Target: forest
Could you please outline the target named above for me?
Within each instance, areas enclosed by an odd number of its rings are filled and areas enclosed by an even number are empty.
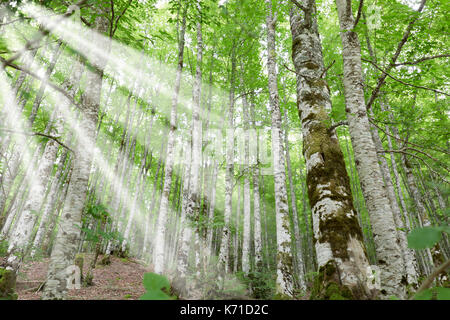
[[[449,26],[450,1],[442,0],[0,0],[0,299],[5,300],[386,300],[450,300],[450,191]]]

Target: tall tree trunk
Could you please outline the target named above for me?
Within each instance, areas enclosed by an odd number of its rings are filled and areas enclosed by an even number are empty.
[[[300,234],[300,230],[298,220],[298,214],[296,197],[293,182],[291,164],[289,148],[287,115],[287,110],[285,110],[284,115],[285,128],[284,137],[284,142],[286,158],[286,162],[288,175],[290,194],[291,200],[292,216],[294,231],[296,254],[295,252],[296,261],[295,259],[296,271],[296,276],[299,288],[302,290],[306,290],[305,279],[305,274],[303,254],[303,248]]]
[[[268,60],[267,64],[268,70],[268,77],[269,99],[272,115],[272,147],[275,189],[276,230],[277,240],[277,270],[276,291],[281,294],[292,296],[293,292],[294,276],[290,229],[289,213],[285,171],[285,161],[281,125],[281,115],[278,92],[276,62],[276,42],[275,38],[276,26],[276,17],[273,17],[271,0],[266,0],[268,13],[266,19],[267,30]]]
[[[371,126],[372,137],[378,152],[378,159],[386,190],[390,205],[393,211],[393,216],[396,228],[398,242],[400,245],[404,268],[404,275],[408,285],[417,285],[418,278],[416,261],[414,255],[414,251],[408,248],[408,246],[404,222],[403,224],[400,208],[397,201],[387,161],[380,152],[384,150],[378,131],[374,126]]]
[[[402,281],[404,266],[400,249],[397,239],[393,214],[383,181],[377,158],[376,149],[370,131],[370,127],[365,104],[361,63],[360,43],[357,34],[353,31],[354,21],[350,0],[336,0],[340,26],[343,49],[344,71],[344,84],[347,116],[349,124],[349,130],[353,147],[356,166],[360,180],[362,190],[371,222],[376,248],[377,262],[381,271],[381,292],[384,298],[394,295],[400,298],[405,298],[405,285]]]
[[[189,246],[192,239],[192,233],[195,232],[195,242],[200,241],[199,236],[199,227],[191,224],[198,223],[200,212],[200,168],[202,164],[202,129],[203,127],[200,115],[201,111],[202,66],[203,52],[202,27],[201,15],[202,15],[200,2],[197,2],[197,9],[200,16],[197,25],[197,59],[195,80],[193,92],[192,127],[192,145],[190,171],[190,185],[188,193],[186,210],[184,214],[187,224],[184,228],[182,234],[182,241],[179,254],[179,258],[177,268],[178,271],[177,276],[179,280],[184,281],[187,275]],[[189,294],[186,290],[185,293]]]
[[[318,30],[315,5],[313,1],[302,1],[304,9],[301,14],[296,7],[292,9],[290,15],[290,22],[293,40],[292,57],[296,72],[297,84],[297,103],[302,124],[303,142],[303,152],[306,163],[306,177],[310,206],[312,211],[315,245],[319,270],[318,280],[319,284],[312,294],[317,298],[344,298],[357,299],[372,298],[376,289],[368,284],[367,273],[370,268],[363,242],[362,232],[359,226],[353,202],[349,179],[346,169],[344,159],[335,131],[329,132],[330,119],[327,112],[331,111],[331,102],[326,80],[321,79],[325,69],[323,61],[322,50]]]
[[[262,261],[262,242],[261,215],[260,192],[260,184],[258,163],[258,144],[259,138],[256,134],[256,141],[248,143],[256,143],[257,150],[256,151],[256,155],[251,155],[254,159],[250,162],[257,165],[250,171],[253,181],[253,197],[254,219],[254,237],[255,259],[255,263],[256,271],[262,272],[263,268]],[[256,131],[255,109],[255,105],[251,103],[253,129]]]
[[[244,176],[243,193],[244,224],[243,225],[243,238],[242,261],[242,269],[245,274],[248,274],[250,272],[251,260],[251,253],[250,249],[251,237],[251,219],[250,178],[249,180],[250,172],[250,162],[249,152],[250,154],[249,146],[250,142],[249,127],[249,115],[248,117],[249,108],[247,100],[245,94],[243,97],[243,109],[244,131],[243,137],[244,146],[243,151],[244,155],[243,160],[241,155],[241,159],[243,161],[243,165],[240,166]]]
[[[230,84],[228,118],[228,125],[226,139],[226,154],[225,189],[224,223],[220,245],[219,254],[219,263],[221,268],[227,273],[229,272],[229,255],[230,239],[231,235],[230,230],[230,226],[232,211],[232,198],[233,188],[234,166],[233,162],[234,156],[234,122],[235,84],[236,62],[236,44],[233,43],[231,58],[231,67]]]
[[[52,250],[46,283],[42,297],[44,300],[65,299],[68,289],[67,276],[67,268],[73,264],[79,241],[82,213],[85,203],[87,190],[93,155],[93,150],[86,150],[86,146],[81,145],[79,141],[75,151],[72,175],[65,206],[59,222],[58,233]],[[94,57],[91,62],[95,70],[87,71],[86,79],[88,84],[82,98],[83,102],[81,112],[80,127],[85,138],[90,144],[95,144],[95,138],[102,86],[103,72],[106,64],[105,60],[99,57]],[[108,9],[103,7],[95,22],[95,27],[96,31],[102,34],[108,30],[108,18],[104,15],[108,15]],[[109,52],[110,44],[108,40],[103,43],[100,43],[105,51]]]
[[[168,136],[166,156],[165,159],[165,178],[161,198],[158,218],[157,222],[156,231],[153,260],[155,273],[163,274],[164,270],[164,254],[164,243],[169,205],[169,198],[172,182],[172,175],[174,158],[175,140],[177,121],[177,110],[183,65],[183,58],[185,39],[186,22],[187,14],[188,4],[185,4],[183,11],[181,28],[178,47],[178,62],[174,90],[172,100],[170,119],[170,128]]]

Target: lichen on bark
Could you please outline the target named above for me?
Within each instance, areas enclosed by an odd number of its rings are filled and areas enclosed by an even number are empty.
[[[330,94],[326,81],[323,77],[325,70],[316,18],[316,9],[313,1],[305,4],[303,11],[294,6],[290,13],[290,21],[293,40],[292,56],[297,78],[297,102],[303,137],[303,152],[306,164],[308,195],[313,216],[314,238],[319,269],[319,273],[316,278],[312,299],[367,299],[373,296],[374,290],[367,284],[367,272],[370,268],[362,239],[362,233],[357,220],[350,186],[350,182],[346,169],[343,155],[335,131],[329,129],[332,123],[329,114],[332,108]]]

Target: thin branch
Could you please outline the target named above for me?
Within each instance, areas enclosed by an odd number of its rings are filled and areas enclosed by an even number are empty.
[[[406,29],[400,41],[397,46],[397,48],[389,64],[386,68],[386,71],[389,72],[391,68],[393,68],[397,60],[404,45],[407,41],[415,22],[418,20],[419,16],[417,15],[411,20]],[[368,103],[366,107],[369,110],[377,97],[381,88],[385,81],[387,74],[383,73],[378,79],[377,86],[372,92],[371,96]],[[416,12],[421,13],[425,5],[426,0],[422,0],[418,9]]]
[[[377,153],[401,153],[412,157],[416,159],[418,159],[424,163],[430,171],[437,175],[442,181],[448,184],[450,184],[450,181],[443,177],[430,166],[425,160],[418,156],[414,154],[407,152],[403,149],[398,149],[400,150],[377,150]]]
[[[22,17],[24,18],[20,18],[9,21],[4,23],[0,23],[0,26],[5,26],[16,22],[26,20],[24,19],[28,20],[32,18],[28,17]]]
[[[326,68],[322,73],[319,78],[322,78],[334,64],[335,62],[335,61],[334,59],[328,67],[326,67]]]
[[[376,127],[385,134],[390,136],[398,141],[405,143],[403,144],[408,144],[416,147],[426,149],[433,150],[437,152],[441,152],[446,154],[450,154],[449,152],[443,149],[438,148],[434,148],[422,146],[408,141],[400,138],[387,132],[375,123],[376,122],[372,120],[374,119],[369,118],[369,121]]]
[[[450,172],[450,170],[446,168],[444,164],[439,160],[431,156],[425,152],[422,151],[418,149],[406,146],[405,145],[404,150],[410,150],[415,151],[424,155],[430,159],[440,164],[446,171]]]
[[[39,33],[37,37],[36,36],[33,40],[27,41],[27,42],[22,50],[18,52],[7,60],[2,59],[3,63],[3,67],[4,66],[8,65],[20,57],[24,52],[28,50],[36,44],[38,44],[43,38],[49,34],[51,30],[45,28],[41,25],[38,33]],[[69,17],[75,13],[75,10],[67,10],[66,14],[61,15],[61,19],[55,23],[56,25],[60,23],[63,19]],[[80,7],[85,4],[88,0],[82,0],[75,4],[76,7]]]
[[[426,278],[413,297],[409,299],[412,300],[420,293],[430,287],[434,279],[441,273],[445,271],[449,268],[450,268],[450,259],[449,259],[437,268]]]
[[[74,152],[74,150],[59,140],[58,137],[53,136],[46,134],[38,132],[32,132],[28,133],[28,132],[17,131],[9,129],[4,128],[0,128],[0,131],[8,132],[12,133],[25,135],[32,136],[40,136],[48,138],[53,140],[61,146],[72,152]]]
[[[115,25],[112,35],[114,35],[117,29],[118,25],[118,23],[121,18],[125,13],[130,6],[132,1],[133,0],[129,0],[128,4],[126,5],[124,9],[117,18],[115,22]]]
[[[12,63],[8,63],[8,61],[1,57],[0,56],[0,61],[2,62],[4,66],[8,66],[15,69],[23,72],[39,80],[47,83],[47,85],[65,96],[70,102],[81,110],[82,110],[82,108],[66,91],[48,80],[38,75],[33,72],[22,67],[16,65]]]
[[[297,6],[297,7],[303,11],[307,11],[307,8],[305,7],[296,0],[291,0],[291,2]]]
[[[399,79],[398,79],[391,75],[386,71],[382,69],[376,64],[373,61],[365,59],[362,59],[363,61],[371,63],[374,67],[383,73],[383,74],[396,81],[407,86],[415,87],[415,88],[427,90],[432,91],[436,93],[443,94],[443,95],[450,96],[450,94],[431,88],[422,86],[415,85],[413,84],[407,83]],[[369,107],[369,103],[368,106],[366,107]]]
[[[111,12],[110,29],[110,37],[114,36],[113,35],[114,21],[115,17],[114,4],[114,0],[110,0]]]
[[[294,73],[296,73],[296,71],[290,68],[284,63],[283,66],[288,70]]]
[[[430,56],[419,59],[415,61],[399,63],[400,64],[396,64],[393,66],[411,65],[415,65],[425,61],[432,60],[432,59],[445,58],[450,57],[450,54],[442,54],[440,55]]]
[[[80,20],[89,27],[92,27],[92,24],[87,21],[86,19],[81,16],[80,15]]]
[[[357,14],[354,24],[352,28],[352,30],[355,29],[360,19],[362,11],[364,0],[360,0],[360,1]]]
[[[329,128],[328,129],[328,133],[331,134],[337,127],[341,126],[348,125],[348,121],[340,121],[334,124]]]

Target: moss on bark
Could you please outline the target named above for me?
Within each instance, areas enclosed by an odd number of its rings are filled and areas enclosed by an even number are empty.
[[[4,268],[0,268],[0,300],[17,300],[18,296],[15,292],[16,276],[13,270],[7,270]]]
[[[319,273],[316,277],[314,283],[312,290],[310,300],[351,300],[358,299],[347,286],[343,285],[339,283],[339,277],[337,268],[333,264],[332,262],[328,262],[328,263],[320,268]]]
[[[339,202],[341,206],[338,211],[327,217],[320,220],[320,225],[319,225],[321,237],[317,240],[322,243],[325,242],[330,243],[334,256],[344,259],[348,259],[348,254],[347,249],[349,237],[352,236],[362,241],[362,233],[355,215],[348,215],[355,212],[353,205],[351,190],[348,175],[345,166],[343,155],[340,149],[337,139],[330,137],[327,132],[328,126],[323,122],[316,122],[312,128],[310,136],[307,142],[308,147],[306,157],[310,157],[312,154],[319,153],[323,161],[323,165],[316,165],[307,172],[307,178],[308,194],[312,209],[324,198],[328,198]],[[317,206],[320,210],[321,203]],[[326,192],[322,189],[326,187]]]

